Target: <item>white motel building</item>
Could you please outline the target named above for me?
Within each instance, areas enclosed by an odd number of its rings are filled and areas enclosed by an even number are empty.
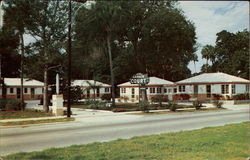
[[[166,80],[156,77],[149,77],[149,83],[145,86],[148,88],[147,91],[147,95],[149,102],[153,96],[165,96],[169,99],[172,99],[172,97],[174,93],[175,88],[176,88],[174,83],[170,81]],[[142,95],[140,94],[139,93],[139,85],[137,84],[131,84],[130,82],[127,82],[123,83],[118,85],[118,86],[120,90],[120,97],[121,99],[125,99],[125,97],[128,101],[129,102],[138,102],[139,100],[139,95]]]

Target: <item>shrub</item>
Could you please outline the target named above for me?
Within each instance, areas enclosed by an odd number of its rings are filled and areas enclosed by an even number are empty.
[[[178,94],[174,96],[174,99],[179,100],[189,100],[190,99],[190,95],[188,94]]]
[[[6,104],[5,109],[8,110],[21,110],[21,100],[17,99],[10,99],[6,101]],[[24,108],[26,104],[24,102]]]
[[[127,110],[124,108],[115,108],[111,111],[116,112],[125,112]]]
[[[81,87],[79,86],[72,86],[70,90],[70,96],[71,94],[70,99],[71,103],[77,103],[79,99],[80,100],[81,98],[82,93],[83,95],[83,91]],[[63,92],[63,95],[64,99],[67,99],[68,93],[67,87]]]
[[[215,100],[220,100],[222,97],[222,95],[218,94],[212,94],[212,99]]]
[[[151,99],[152,102],[158,102],[161,108],[162,106],[162,102],[167,102],[168,100],[167,96],[157,95],[159,96],[153,96]]]
[[[247,94],[238,94],[233,96],[233,100],[246,100],[250,99],[249,97],[249,93],[245,93]]]
[[[144,112],[145,113],[149,113],[149,103],[145,102],[140,102],[139,105],[140,110]]]
[[[0,110],[4,110],[6,106],[7,100],[5,99],[0,99]]]
[[[168,103],[168,107],[170,110],[171,111],[175,112],[177,108],[177,103],[176,105],[175,101],[169,101]]]
[[[202,105],[201,101],[197,100],[196,100],[194,101],[193,102],[193,107],[197,110],[199,110],[202,106]]]
[[[218,101],[220,100],[215,100],[214,102],[213,100],[213,105],[218,108],[222,108],[223,102]]]
[[[101,99],[104,100],[110,101],[111,99],[111,94],[105,94],[103,95],[102,95]]]
[[[99,101],[95,100],[88,99],[85,103],[85,104],[90,105],[89,109],[105,109],[106,111],[106,109],[111,107],[106,106],[106,102]]]

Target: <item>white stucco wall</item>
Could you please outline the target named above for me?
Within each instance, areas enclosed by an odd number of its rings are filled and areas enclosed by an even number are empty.
[[[246,93],[246,84],[236,84],[236,94],[242,94]]]

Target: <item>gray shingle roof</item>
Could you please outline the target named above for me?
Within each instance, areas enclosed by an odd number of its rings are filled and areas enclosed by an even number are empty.
[[[189,78],[176,82],[178,84],[195,83],[217,83],[234,82],[245,83],[249,83],[250,81],[242,78],[227,74],[225,73],[220,72],[216,73],[205,73]]]

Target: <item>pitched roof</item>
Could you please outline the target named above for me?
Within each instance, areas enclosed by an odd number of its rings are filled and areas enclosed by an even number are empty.
[[[98,86],[103,87],[112,87],[108,84],[106,84],[98,81],[90,80],[73,80],[71,83],[72,86],[75,86],[88,87],[91,85],[89,84]]]
[[[245,83],[249,83],[250,81],[242,78],[231,75],[225,73],[219,72],[215,73],[205,73],[189,78],[176,82],[178,84],[195,83],[217,83],[234,82]]]
[[[23,86],[31,86],[40,87],[44,86],[44,83],[34,79],[24,78],[23,82]],[[4,81],[5,85],[10,86],[21,86],[21,78],[4,78]]]
[[[149,77],[149,81],[150,80],[148,84],[146,85],[173,85],[174,83],[170,81],[166,80],[156,77]],[[119,84],[118,87],[123,86],[138,86],[138,84],[132,84],[129,82],[124,82],[126,83]]]

